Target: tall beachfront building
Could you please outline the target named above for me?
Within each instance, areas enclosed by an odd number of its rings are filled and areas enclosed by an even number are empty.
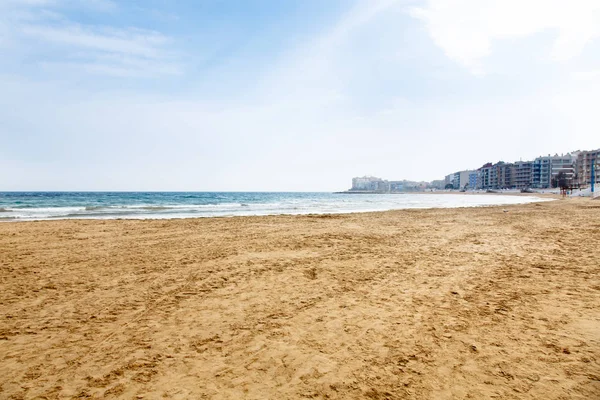
[[[478,173],[476,170],[469,172],[469,181],[468,188],[471,189],[476,189],[477,187],[477,183]]]
[[[478,169],[477,186],[480,189],[496,189],[513,188],[514,186],[513,179],[514,181],[514,164],[501,161],[495,164],[487,163]]]
[[[514,163],[514,172],[513,177],[514,183],[514,187],[518,189],[522,189],[531,187],[532,183],[532,175],[533,161],[519,161]]]
[[[476,180],[477,175],[475,170],[465,170],[464,171],[460,171],[453,174],[453,181],[452,181],[454,189],[475,189],[477,185]],[[470,176],[474,174],[475,177],[475,181],[472,180]]]
[[[592,181],[592,165],[596,166],[595,167],[595,181],[596,187],[600,182],[600,148],[595,150],[587,151],[582,151],[577,155],[576,168],[577,182],[582,185],[590,185]],[[600,188],[595,189],[599,190]]]
[[[490,177],[491,176],[493,167],[492,168],[492,163],[485,163],[478,171],[478,175],[477,188],[482,189],[486,189],[491,188]]]
[[[567,180],[572,181],[575,175],[576,163],[577,157],[570,153],[563,155],[545,156],[536,158],[533,162],[532,169],[531,186],[535,188],[550,188],[554,186],[554,183],[560,173],[564,173]]]

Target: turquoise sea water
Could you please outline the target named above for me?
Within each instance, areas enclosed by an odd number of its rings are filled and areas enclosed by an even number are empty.
[[[530,196],[435,194],[424,193],[406,194],[372,194],[302,193],[216,192],[0,192],[0,221],[77,218],[98,219],[133,218],[137,219],[154,218],[179,218],[256,215],[345,213],[352,212],[380,211],[395,209],[420,208],[468,207],[526,203],[545,200]]]

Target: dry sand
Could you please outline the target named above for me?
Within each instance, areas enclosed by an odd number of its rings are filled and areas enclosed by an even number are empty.
[[[58,221],[0,224],[0,398],[120,398],[169,399],[228,398],[285,399],[290,398],[455,399],[600,399],[600,205],[586,198],[517,206],[468,209],[415,210],[332,216],[286,216],[157,221]]]

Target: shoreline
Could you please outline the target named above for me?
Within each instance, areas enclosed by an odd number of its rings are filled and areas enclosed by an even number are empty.
[[[352,214],[161,220],[64,220],[19,224],[0,224],[0,370],[0,396],[5,397],[202,398],[409,398],[594,398],[600,395],[600,309],[600,205],[586,198],[496,207],[417,209]]]

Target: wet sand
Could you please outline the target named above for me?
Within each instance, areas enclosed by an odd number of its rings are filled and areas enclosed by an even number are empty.
[[[600,203],[584,198],[534,204],[470,209],[411,210],[346,215],[253,217],[160,221],[53,221],[0,224],[0,399],[57,398],[232,399],[358,398],[379,399],[600,399]]]

